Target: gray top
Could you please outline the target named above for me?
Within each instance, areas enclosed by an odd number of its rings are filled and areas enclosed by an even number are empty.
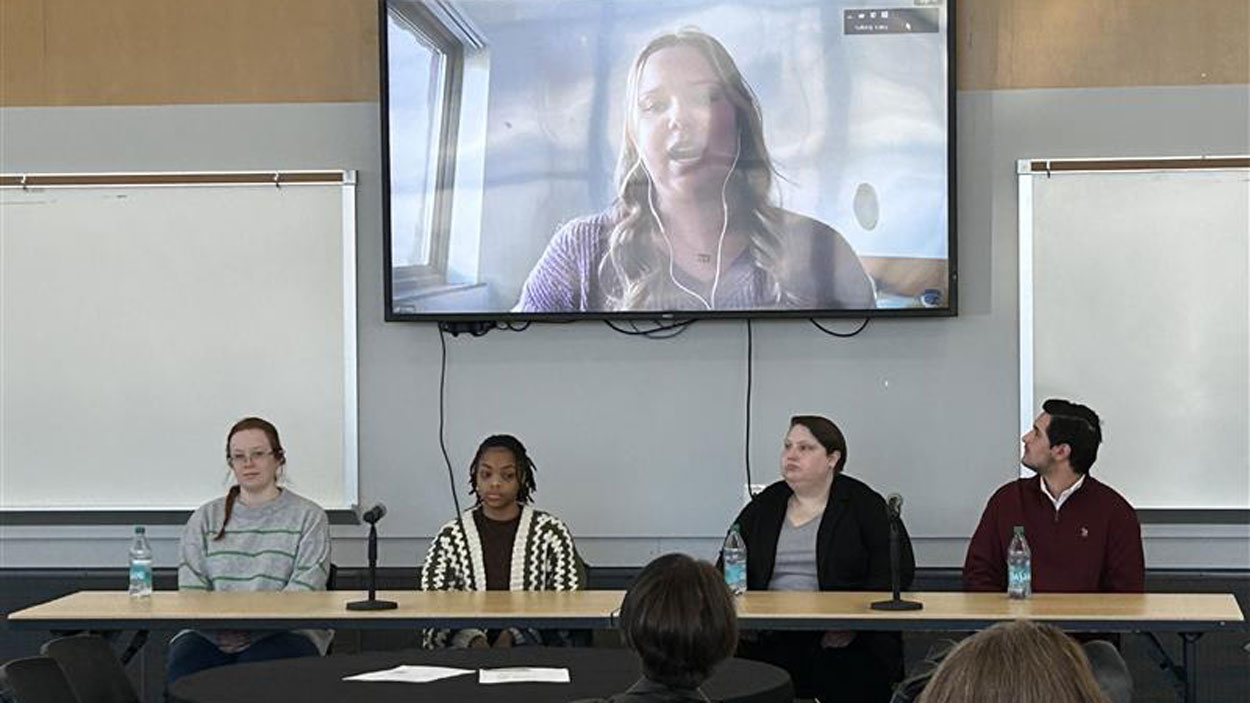
[[[763,270],[755,262],[749,248],[727,266],[720,279],[714,304],[715,309],[871,309],[876,307],[873,284],[854,250],[836,230],[818,221],[788,211],[778,210],[779,226],[785,236],[779,284],[783,299],[776,299]],[[609,249],[609,238],[617,220],[616,207],[602,213],[568,222],[559,229],[526,280],[514,312],[567,312],[608,310],[609,295],[620,291],[622,284],[610,267],[601,267]],[[702,303],[676,286],[667,276],[660,276],[659,290],[643,307],[648,310],[703,310]],[[685,286],[697,290],[705,287],[688,274],[674,267],[673,276]],[[668,257],[661,255],[655,264],[667,272]]]
[[[816,557],[817,535],[822,515],[817,515],[798,527],[793,526],[788,519],[784,520],[777,544],[775,564],[768,590],[785,591],[819,591]]]
[[[298,591],[325,590],[330,561],[330,541],[327,516],[320,506],[284,488],[275,499],[251,508],[236,499],[222,540],[214,539],[222,524],[225,513],[225,497],[218,498],[197,509],[184,528],[180,543],[179,590],[235,591]],[[324,653],[333,634],[325,630],[299,630]],[[274,632],[253,632],[252,641]],[[212,632],[202,632],[204,636],[220,646]]]

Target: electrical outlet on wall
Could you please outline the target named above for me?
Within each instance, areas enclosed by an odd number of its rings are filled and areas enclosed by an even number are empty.
[[[748,484],[744,484],[743,505],[745,505],[750,502],[752,496],[761,492],[767,487],[767,484],[753,483]]]

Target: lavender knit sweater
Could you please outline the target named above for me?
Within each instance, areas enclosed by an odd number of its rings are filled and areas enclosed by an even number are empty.
[[[779,281],[791,304],[778,304],[769,299],[764,271],[756,266],[749,251],[745,251],[722,272],[714,309],[755,309],[784,307],[790,309],[875,309],[873,286],[854,251],[835,229],[810,218],[783,210],[786,255]],[[515,312],[562,312],[607,311],[608,293],[620,290],[620,282],[608,265],[600,276],[600,263],[607,252],[607,242],[614,222],[611,210],[568,222],[559,229],[524,284]],[[705,310],[704,304],[668,281],[648,303],[647,309],[659,311]],[[675,276],[684,285],[695,290],[706,290],[706,286],[676,267]]]

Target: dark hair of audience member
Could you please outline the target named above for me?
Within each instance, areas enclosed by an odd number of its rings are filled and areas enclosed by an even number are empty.
[[[519,484],[517,498],[517,502],[521,504],[528,504],[531,499],[531,494],[537,491],[535,474],[536,466],[528,454],[524,445],[516,437],[506,434],[488,436],[479,446],[470,465],[469,482],[473,496],[477,496],[476,475],[478,464],[483,454],[490,449],[505,449],[512,453],[516,466],[516,476]]]
[[[1060,630],[1050,625],[1028,621],[996,624],[960,642],[944,659],[918,699],[917,703],[1062,703],[1109,703],[1095,680],[1090,664],[1080,645]]]
[[[245,417],[234,424],[228,431],[225,450],[227,463],[231,463],[230,452],[230,442],[234,435],[246,430],[260,430],[265,434],[274,458],[280,466],[285,464],[285,455],[276,427],[267,420],[257,417]],[[228,491],[225,504],[223,521],[220,529],[213,539],[220,540],[224,537],[226,526],[231,517],[234,505],[238,498],[240,491],[239,485],[235,484]]]
[[[827,455],[835,451],[840,452],[840,458],[834,468],[834,474],[841,472],[846,461],[847,455],[847,446],[845,438],[842,432],[834,422],[822,416],[810,415],[797,415],[790,418],[790,427],[801,425],[808,429],[816,439],[824,448]]]
[[[644,567],[626,594],[621,608],[620,625],[626,644],[640,656],[645,676],[651,680],[674,689],[694,689],[710,676],[715,667],[734,652],[737,641],[737,620],[733,597],[719,572],[710,564],[682,554],[669,554],[657,558]]]
[[[1087,406],[1060,399],[1049,399],[1043,403],[1043,411],[1051,417],[1046,433],[1051,446],[1066,444],[1070,447],[1070,462],[1074,471],[1079,474],[1086,474],[1095,462],[1102,437],[1099,416]]]

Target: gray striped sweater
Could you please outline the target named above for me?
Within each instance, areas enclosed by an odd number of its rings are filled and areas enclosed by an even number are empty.
[[[250,508],[237,499],[222,540],[213,539],[221,527],[225,513],[225,496],[217,498],[196,510],[184,528],[180,542],[179,589],[217,591],[300,591],[325,589],[330,565],[330,541],[327,516],[321,507],[285,488],[274,500]],[[329,630],[300,630],[324,653],[332,636]],[[255,632],[252,641],[271,633]],[[211,632],[199,633],[216,643]]]

